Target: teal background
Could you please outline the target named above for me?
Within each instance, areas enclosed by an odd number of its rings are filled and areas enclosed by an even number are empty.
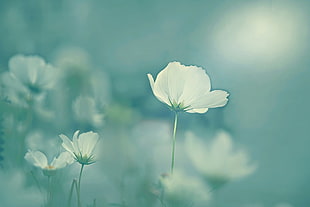
[[[143,120],[156,119],[172,122],[173,117],[169,110],[153,96],[146,76],[147,72],[155,75],[171,61],[179,61],[184,64],[203,66],[211,78],[212,88],[226,90],[230,93],[229,102],[224,108],[214,109],[205,114],[182,114],[180,118],[180,132],[192,129],[203,135],[207,130],[224,129],[230,132],[238,143],[247,148],[252,160],[259,165],[255,173],[239,181],[231,183],[221,190],[219,206],[266,206],[270,207],[282,202],[289,203],[293,206],[301,207],[310,205],[309,129],[309,101],[310,53],[309,36],[310,2],[306,0],[294,0],[254,1],[250,0],[218,1],[151,1],[135,0],[127,1],[73,0],[35,1],[1,0],[0,5],[0,67],[2,72],[8,70],[8,62],[10,57],[16,54],[31,54],[43,56],[48,62],[57,65],[57,60],[65,55],[64,51],[68,48],[72,51],[83,51],[88,57],[92,67],[105,73],[107,87],[102,91],[108,94],[107,104],[125,106],[134,111],[128,119],[135,123],[136,119]],[[255,9],[259,9],[263,26],[273,16],[276,22],[270,27],[254,32],[247,25],[251,23],[251,15]],[[271,32],[272,38],[267,31],[276,28],[276,32]],[[105,120],[112,131],[114,125]]]

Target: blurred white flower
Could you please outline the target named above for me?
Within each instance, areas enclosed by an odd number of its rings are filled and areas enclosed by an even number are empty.
[[[3,73],[1,79],[2,83],[5,88],[5,94],[10,101],[14,103],[22,106],[26,106],[29,101],[33,101],[40,102],[44,98],[44,94],[42,92],[52,88],[54,86],[56,79],[56,70],[50,65],[45,62],[41,57],[37,56],[29,56],[17,55],[12,57],[9,61],[9,72]]]
[[[186,137],[185,144],[186,149],[190,158],[198,172],[202,174],[211,185],[214,185],[214,187],[218,187],[227,182],[239,178],[241,178],[254,172],[256,165],[248,164],[248,156],[245,151],[241,150],[235,151],[233,148],[233,143],[230,136],[225,132],[222,131],[217,134],[212,143],[210,143],[207,145],[194,136],[192,133],[188,133]]]
[[[76,161],[83,165],[89,165],[95,162],[94,150],[99,140],[99,136],[98,134],[91,131],[89,132],[83,133],[79,135],[79,130],[78,130],[74,133],[72,141],[65,135],[62,135],[64,134],[59,135],[63,142],[62,145],[67,151],[71,153]]]
[[[208,108],[212,108],[221,107],[225,105],[228,101],[227,97],[229,94],[225,91],[219,90],[215,90],[211,91],[211,86],[209,77],[203,69],[199,67],[195,66],[185,66],[178,62],[171,62],[158,74],[155,82],[151,74],[147,74],[153,92],[156,97],[162,102],[168,105],[172,110],[177,111],[183,111],[191,113],[203,113],[207,112]]]
[[[103,122],[103,117],[105,116],[101,113],[99,113],[96,104],[95,99],[90,97],[84,96],[80,96],[74,101],[73,105],[73,109],[74,115],[78,121],[82,122],[83,123],[89,124],[93,126],[98,127],[102,126]]]
[[[163,188],[164,194],[164,199],[169,205],[167,206],[186,206],[192,203],[206,202],[206,201],[210,200],[210,189],[205,185],[203,183],[199,178],[189,176],[179,171],[175,171],[172,175],[164,175],[160,178],[160,182]]]
[[[10,58],[9,65],[10,73],[13,79],[16,79],[32,92],[34,93],[38,93],[44,90],[52,88],[55,82],[55,69],[50,65],[45,62],[41,57],[37,56],[29,56],[17,55]]]
[[[41,168],[42,169],[44,174],[48,176],[54,175],[56,170],[59,169],[66,167],[68,165],[73,163],[73,160],[71,155],[67,152],[62,152],[57,158],[55,157],[49,165],[46,155],[40,151],[36,151],[28,150],[28,152],[26,153],[24,158],[30,163],[37,167]]]
[[[29,95],[29,90],[18,80],[12,76],[9,72],[6,72],[1,75],[1,83],[3,86],[3,93],[6,98],[12,103],[21,106],[27,106],[28,103],[27,102]]]

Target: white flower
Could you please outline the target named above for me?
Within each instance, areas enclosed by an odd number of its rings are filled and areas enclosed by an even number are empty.
[[[12,57],[9,61],[9,71],[2,74],[1,79],[1,83],[4,87],[4,92],[9,101],[17,105],[25,107],[29,105],[29,101],[33,101],[36,103],[41,103],[44,98],[45,91],[52,88],[55,82],[56,78],[56,70],[50,65],[46,63],[41,57],[37,56],[29,56],[17,55]],[[37,105],[35,108],[39,107]]]
[[[183,111],[191,113],[203,113],[207,112],[208,108],[214,108],[223,106],[227,103],[228,99],[227,100],[228,92],[220,90],[215,90],[211,91],[211,86],[209,77],[203,69],[199,67],[195,66],[185,66],[178,62],[171,62],[158,74],[155,82],[151,74],[148,74],[149,81],[153,92],[156,97],[162,102],[168,105],[172,110],[177,111]]]
[[[217,187],[229,181],[246,176],[254,172],[257,166],[248,164],[248,157],[244,150],[239,150],[237,151],[233,150],[233,143],[230,137],[227,133],[223,132],[219,132],[213,141],[213,142],[208,145],[206,145],[197,138],[192,134],[188,133],[185,141],[185,145],[190,158],[196,168],[209,182]]]
[[[204,202],[210,200],[210,189],[205,185],[203,183],[199,178],[189,176],[179,171],[175,171],[172,175],[165,175],[160,178],[160,182],[163,188],[164,192],[164,197],[166,201],[171,205],[168,206],[186,206],[185,204],[196,202]]]
[[[97,143],[99,140],[99,136],[98,134],[91,131],[86,133],[83,133],[79,135],[79,130],[78,130],[74,133],[72,141],[66,136],[62,134],[60,135],[59,135],[63,142],[62,145],[66,150],[72,154],[76,161],[83,165],[87,165],[91,164],[95,162],[95,158],[93,152]]]
[[[44,174],[49,176],[54,174],[54,172],[55,170],[63,168],[73,162],[72,156],[67,152],[62,152],[57,158],[55,157],[49,165],[46,155],[40,151],[36,151],[28,150],[28,152],[26,153],[24,158],[30,163],[37,167],[41,168],[43,170]]]
[[[16,55],[11,58],[9,62],[9,66],[11,77],[15,78],[32,92],[37,94],[43,90],[49,89],[54,85],[55,72],[53,67],[45,62],[41,57],[37,56],[30,56]]]

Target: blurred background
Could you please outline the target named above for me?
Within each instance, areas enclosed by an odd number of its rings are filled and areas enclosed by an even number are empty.
[[[308,130],[310,111],[309,107],[310,49],[309,39],[310,31],[310,2],[306,0],[258,0],[210,1],[206,0],[186,1],[153,1],[133,0],[129,1],[73,0],[26,0],[1,0],[0,5],[0,71],[4,73],[9,70],[8,64],[11,57],[18,54],[43,56],[45,61],[67,73],[61,78],[67,86],[59,84],[51,96],[47,96],[48,104],[44,107],[54,109],[39,115],[45,117],[45,123],[34,118],[32,129],[39,130],[54,137],[61,133],[71,136],[76,129],[100,131],[104,140],[102,153],[107,155],[102,163],[110,163],[109,170],[104,170],[102,183],[119,173],[118,167],[112,167],[117,163],[126,169],[123,173],[139,174],[136,160],[145,159],[144,153],[164,139],[163,144],[167,144],[170,151],[169,138],[172,126],[173,114],[153,96],[146,74],[150,73],[154,76],[171,61],[179,61],[186,65],[195,65],[203,67],[211,78],[212,88],[225,90],[230,93],[228,105],[223,108],[209,110],[206,114],[181,114],[179,122],[179,140],[182,141],[184,133],[189,130],[207,140],[218,130],[224,130],[230,133],[237,145],[246,148],[252,162],[258,166],[253,174],[243,179],[227,184],[219,193],[218,206],[258,207],[289,206],[301,207],[310,205],[310,183],[309,150],[310,142]],[[93,100],[78,98],[82,94],[87,95],[89,90],[96,101],[97,109],[105,117],[93,118],[86,117],[92,110],[85,115],[80,114],[84,105],[90,106]],[[159,175],[169,168],[169,151],[168,158],[153,173]],[[2,119],[6,119],[8,111],[12,112],[17,110],[1,104]],[[4,161],[11,153],[3,149],[3,168],[16,168]],[[69,100],[74,102],[73,106],[59,104]],[[177,153],[177,166],[182,155],[180,149]],[[26,132],[27,136],[32,137],[40,132]],[[31,139],[26,139],[26,143],[40,143]],[[106,199],[117,197],[113,191]],[[127,158],[131,156],[132,160],[122,159],[122,153]],[[89,191],[90,196],[95,194],[97,190]],[[94,174],[90,168],[85,173]],[[59,93],[64,88],[66,93]],[[113,151],[113,146],[120,150]],[[103,184],[102,189],[109,185]]]

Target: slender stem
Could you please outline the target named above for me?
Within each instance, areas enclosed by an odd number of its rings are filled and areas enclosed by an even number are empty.
[[[71,205],[71,203],[73,191],[75,189],[77,193],[77,182],[75,178],[72,182],[69,195],[68,203],[68,207],[72,206]]]
[[[158,198],[160,202],[162,207],[166,207],[167,206],[164,201],[164,190],[161,190],[161,192],[159,198]]]
[[[176,136],[177,123],[178,119],[178,114],[176,111],[175,113],[174,126],[173,130],[172,143],[173,141],[172,148],[172,153],[171,168],[171,174],[173,174],[174,167],[175,157],[175,152]]]
[[[32,176],[40,192],[42,193],[42,190],[40,184],[35,175],[33,171],[31,169],[30,173]]]
[[[78,183],[77,190],[78,203],[78,207],[81,207],[81,199],[80,196],[81,198],[80,193],[81,188],[80,187],[81,183],[81,179],[84,166],[84,164],[81,165],[81,170],[80,171]]]
[[[214,207],[218,207],[219,205],[219,201],[218,197],[219,199],[218,191],[215,191],[213,194],[213,205]]]
[[[48,185],[47,200],[47,206],[50,207],[51,206],[52,198],[51,182],[51,176],[47,176],[48,178]]]

